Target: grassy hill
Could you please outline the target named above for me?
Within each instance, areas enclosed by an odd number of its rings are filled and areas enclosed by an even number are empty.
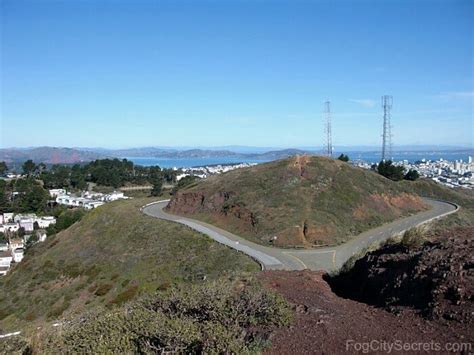
[[[298,156],[292,158],[263,164],[249,168],[236,170],[201,181],[177,193],[168,206],[168,212],[190,216],[219,226],[254,241],[269,245],[310,247],[316,245],[333,245],[346,241],[352,236],[379,225],[427,208],[416,194],[410,193],[409,185],[391,181],[373,172],[353,167],[341,161],[319,157]]]
[[[90,212],[79,222],[55,236],[29,250],[24,260],[6,276],[0,279],[0,332],[25,328],[26,323],[33,325],[55,320],[66,315],[78,313],[100,306],[112,308],[134,298],[138,295],[166,288],[174,284],[199,282],[205,275],[208,281],[222,275],[259,270],[258,265],[247,257],[219,244],[181,225],[154,219],[139,212],[138,208],[151,200],[145,198],[111,203]]]

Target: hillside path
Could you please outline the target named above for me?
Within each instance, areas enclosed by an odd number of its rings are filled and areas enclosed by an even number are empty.
[[[309,269],[315,271],[322,270],[330,272],[338,269],[353,255],[358,253],[375,242],[382,242],[395,235],[402,233],[406,230],[420,225],[455,212],[460,208],[456,204],[425,198],[425,202],[431,206],[429,210],[383,225],[360,234],[344,244],[333,247],[325,247],[310,249],[287,249],[264,246],[257,244],[210,224],[189,218],[163,212],[163,208],[168,204],[169,200],[157,201],[142,207],[142,212],[149,216],[182,224],[208,236],[218,242],[246,254],[259,262],[263,269],[272,270],[298,270]]]

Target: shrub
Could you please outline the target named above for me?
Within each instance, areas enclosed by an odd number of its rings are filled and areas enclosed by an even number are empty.
[[[105,295],[112,289],[113,285],[109,284],[103,284],[99,286],[95,292],[95,295],[98,296],[103,296]]]
[[[108,312],[102,310],[84,315],[77,319],[65,322],[60,332],[52,332],[41,337],[42,341],[35,345],[34,351],[41,353],[57,352],[62,353],[159,353],[168,352],[191,353],[239,353],[257,351],[267,343],[256,329],[265,329],[269,326],[280,326],[289,324],[291,317],[289,305],[278,295],[263,289],[257,284],[247,285],[243,287],[235,282],[223,280],[191,286],[184,286],[146,296]],[[122,297],[131,291],[129,289],[116,297]]]
[[[422,246],[426,240],[425,235],[426,237],[426,229],[422,227],[415,227],[417,228],[412,228],[408,230],[404,233],[402,238],[401,243],[405,248],[410,249],[416,249]]]
[[[13,336],[8,338],[2,339],[0,341],[0,354],[28,354],[29,352],[29,345],[26,339],[20,336]]]

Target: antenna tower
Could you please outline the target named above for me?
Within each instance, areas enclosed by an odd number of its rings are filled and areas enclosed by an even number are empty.
[[[326,101],[324,104],[325,127],[326,138],[326,142],[325,152],[328,157],[332,157],[333,150],[332,141],[332,133],[331,120],[330,101]]]
[[[392,138],[391,127],[392,129],[391,122],[391,111],[393,103],[393,97],[389,95],[383,95],[382,98],[382,107],[384,111],[383,122],[383,132],[382,155],[381,157],[383,161],[391,159],[392,155]]]

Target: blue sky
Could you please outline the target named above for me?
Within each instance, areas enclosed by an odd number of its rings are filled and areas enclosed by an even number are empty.
[[[46,1],[1,0],[1,91],[0,146],[84,146],[121,147],[144,146],[208,146],[239,145],[293,147],[323,145],[323,101],[331,100],[333,115],[333,140],[335,145],[379,145],[381,140],[382,115],[380,95],[393,94],[394,106],[392,116],[394,145],[423,144],[472,145],[474,128],[473,111],[474,90],[473,79],[474,1],[172,1]]]

